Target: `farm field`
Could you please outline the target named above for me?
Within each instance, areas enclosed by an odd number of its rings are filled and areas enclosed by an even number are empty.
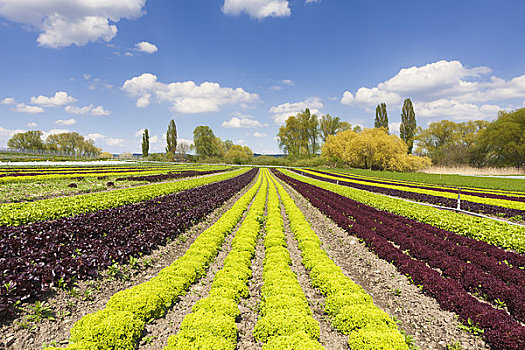
[[[114,169],[82,167],[19,171],[25,185],[33,184],[29,176],[66,176],[82,174],[138,178],[138,186],[84,194],[71,194],[48,198],[42,188],[40,199],[0,204],[0,332],[7,349],[314,349],[522,349],[525,342],[525,227],[439,210],[341,184],[345,180],[364,182],[346,175],[310,170],[299,173],[289,170],[178,165],[173,168],[154,165],[146,168],[118,167]],[[521,194],[476,190],[471,191],[509,197],[498,200],[511,202]],[[422,189],[414,184],[400,181],[393,186],[405,189]],[[17,182],[5,181],[0,188]],[[165,176],[183,174],[183,178]]]
[[[485,189],[470,187],[455,187],[431,185],[424,183],[357,175],[345,172],[310,169],[295,170],[303,175],[313,178],[368,191],[451,208],[457,208],[459,194],[461,195],[460,208],[470,212],[481,213],[523,222],[525,218],[525,191],[508,191]]]

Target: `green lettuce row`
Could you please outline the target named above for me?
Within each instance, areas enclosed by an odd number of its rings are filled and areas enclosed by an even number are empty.
[[[150,280],[114,294],[106,304],[106,308],[95,313],[86,315],[76,323],[71,330],[70,344],[66,349],[103,350],[133,350],[140,337],[146,322],[163,317],[167,309],[177,302],[179,297],[185,294],[191,285],[205,274],[206,269],[215,258],[226,237],[235,227],[242,217],[263,182],[260,174],[257,181],[217,222],[200,234],[183,256],[178,259],[171,265],[161,270],[158,274]],[[62,348],[46,348],[58,350]]]
[[[389,184],[371,183],[365,180],[350,179],[341,177],[336,174],[328,175],[307,170],[300,170],[306,173],[333,180],[340,180],[353,183],[383,188],[399,190],[403,191],[448,198],[451,199],[457,199],[457,193],[443,192],[409,187],[398,184]],[[501,207],[521,210],[525,210],[525,203],[516,201],[492,198],[487,198],[476,196],[461,194],[461,200],[497,206]]]
[[[270,186],[267,209],[268,213],[265,230],[266,234],[264,241],[265,251],[265,256],[263,268],[263,281],[261,301],[259,309],[260,317],[254,329],[254,336],[256,340],[264,342],[263,349],[267,350],[294,349],[298,350],[307,349],[325,349],[319,342],[320,330],[319,323],[313,318],[308,302],[295,274],[290,267],[292,262],[288,251],[284,231],[284,227],[280,204],[275,184]]]
[[[263,221],[264,209],[266,201],[268,182],[268,170],[264,168],[264,182],[251,207],[246,217],[231,243],[232,247],[224,261],[223,268],[216,273],[208,297],[199,300],[194,306],[191,313],[186,316],[181,324],[179,333],[169,337],[167,346],[163,350],[187,350],[191,349],[208,350],[234,350],[237,346],[237,331],[236,320],[240,315],[238,304],[241,298],[247,298],[249,294],[247,283],[252,274],[251,269],[251,261],[254,257],[257,240]]]
[[[33,202],[11,203],[0,204],[0,225],[17,226],[39,221],[52,220],[77,215],[139,202],[182,191],[211,183],[220,181],[232,178],[248,171],[250,167],[229,172],[222,173],[215,175],[204,177],[165,183],[152,184],[103,192],[93,193],[68,197],[46,199]]]
[[[327,253],[321,248],[321,242],[302,213],[282,186],[278,184],[278,190],[286,210],[287,215],[290,221],[290,225],[302,254],[302,262],[309,273],[312,285],[320,291],[325,297],[325,311],[331,319],[332,326],[340,332],[349,336],[348,344],[351,350],[409,350],[403,336],[399,331],[396,324],[389,315],[375,306],[371,297],[365,292],[363,288],[344,275],[341,269],[329,258]]]
[[[521,253],[525,253],[525,227],[516,225],[512,225],[504,222],[485,218],[470,216],[450,211],[442,210],[406,201],[401,199],[389,197],[361,190],[304,177],[286,170],[281,171],[290,177],[339,194],[377,209],[389,212],[432,225],[436,227],[507,249],[511,249]]]

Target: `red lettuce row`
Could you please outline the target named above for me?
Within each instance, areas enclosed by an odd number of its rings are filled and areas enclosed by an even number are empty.
[[[357,177],[342,173],[338,172],[328,172],[315,169],[307,169],[310,171],[332,176],[336,176],[355,180],[364,181],[372,183],[392,185],[401,185],[405,187],[420,189],[429,190],[440,192],[456,193],[457,195],[458,190],[453,188],[438,187],[434,187],[402,182],[391,182],[378,180],[374,179]],[[477,191],[473,191],[466,189],[461,189],[461,194],[468,195],[476,196],[484,198],[500,199],[505,200],[516,201],[521,202],[525,202],[525,197],[483,192],[481,190]]]
[[[188,170],[176,172],[169,172],[166,174],[146,175],[142,176],[131,176],[115,179],[118,181],[140,181],[157,182],[180,178],[200,176],[218,173],[223,172],[227,170],[231,170],[231,168],[224,168],[224,169],[205,171]]]
[[[315,175],[310,173],[302,173],[295,169],[294,171],[308,177],[327,182],[336,183],[340,185],[392,196],[443,206],[451,208],[457,208],[457,200],[443,197],[394,189],[362,184],[341,180],[337,180]],[[525,210],[514,209],[468,201],[462,200],[461,203],[461,209],[468,211],[488,214],[505,217],[514,217],[518,216],[525,218]]]
[[[525,342],[525,328],[511,317],[506,311],[494,308],[489,304],[481,301],[469,294],[461,284],[452,278],[444,278],[440,272],[428,267],[425,262],[416,260],[391,243],[377,232],[377,218],[375,225],[369,226],[359,225],[345,214],[349,212],[349,206],[355,205],[356,209],[368,207],[360,203],[357,203],[337,194],[296,180],[277,172],[276,175],[285,181],[310,200],[311,204],[317,207],[345,230],[361,239],[381,258],[393,263],[401,273],[409,275],[416,284],[422,286],[423,292],[435,298],[444,309],[457,313],[462,321],[466,322],[470,319],[473,323],[485,330],[484,336],[493,349],[502,350],[515,350],[522,349]],[[398,217],[391,214],[381,212],[383,216],[381,221],[387,222],[388,217],[394,220]],[[327,203],[320,199],[321,194],[338,200]],[[404,231],[394,230],[395,235],[405,237]],[[351,215],[357,215],[353,211]]]
[[[0,285],[11,285],[8,295],[6,288],[0,289],[0,319],[13,312],[13,305],[18,300],[22,301],[35,297],[39,297],[49,290],[50,286],[60,280],[67,283],[72,279],[95,278],[98,271],[116,262],[127,262],[130,256],[149,253],[156,246],[165,244],[167,240],[177,236],[192,225],[198,222],[237,193],[253,179],[258,170],[254,169],[235,178],[210,184],[135,204],[128,205],[63,219],[16,227],[0,226]]]

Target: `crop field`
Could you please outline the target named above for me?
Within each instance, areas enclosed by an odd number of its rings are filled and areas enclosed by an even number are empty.
[[[473,212],[508,218],[518,221],[525,221],[525,186],[521,192],[485,189],[464,186],[460,187],[439,186],[422,183],[374,177],[329,171],[305,169],[307,170],[298,170],[301,174],[313,178],[368,191],[451,208],[457,208],[458,202],[458,195],[460,195],[460,209]],[[513,181],[524,181],[511,179]]]
[[[457,195],[454,188],[441,183],[425,183],[407,179],[391,179],[329,170],[277,169],[179,164],[132,164],[119,166],[23,167],[0,169],[0,349],[132,349],[268,349],[350,349],[354,350],[479,349],[516,350],[525,349],[525,226],[423,206],[416,201],[445,205]],[[470,210],[520,221],[525,217],[525,192],[462,185],[462,205]]]

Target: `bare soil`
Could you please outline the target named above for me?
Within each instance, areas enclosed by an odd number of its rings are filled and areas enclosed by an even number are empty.
[[[455,314],[441,309],[436,300],[425,295],[403,275],[398,272],[395,266],[379,258],[355,237],[350,235],[328,218],[290,187],[283,183],[288,192],[306,217],[323,243],[323,247],[335,263],[342,268],[344,274],[363,287],[368,294],[372,296],[377,306],[399,321],[399,325],[408,335],[412,336],[416,345],[425,350],[440,349],[445,349],[448,344],[460,343],[463,349],[490,349],[482,339],[459,329],[460,324]],[[331,344],[327,344],[327,349],[339,349]]]
[[[96,281],[79,281],[74,288],[56,289],[49,293],[45,300],[53,315],[53,319],[46,318],[39,322],[32,322],[28,320],[28,316],[35,313],[29,309],[30,305],[23,305],[26,311],[20,309],[15,317],[0,323],[0,349],[27,350],[40,350],[45,346],[67,344],[71,327],[81,318],[87,314],[103,309],[111,296],[117,292],[147,281],[157,275],[160,270],[170,265],[185,252],[200,234],[214,223],[256,182],[255,178],[249,185],[208,216],[205,220],[193,227],[165,246],[160,246],[151,254],[140,259],[140,269],[133,270],[124,265],[121,270],[125,278],[114,277],[110,276],[107,271]]]

